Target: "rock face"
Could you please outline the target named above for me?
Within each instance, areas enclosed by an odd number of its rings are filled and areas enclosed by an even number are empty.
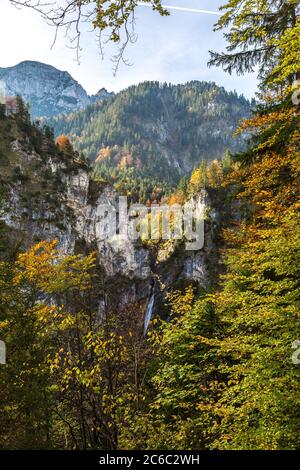
[[[25,102],[29,102],[31,114],[33,118],[42,117],[51,117],[63,113],[68,113],[83,108],[99,99],[103,99],[110,94],[104,89],[100,90],[97,95],[90,97],[80,84],[72,78],[68,72],[58,70],[54,67],[39,62],[31,61],[24,61],[15,66],[6,68],[0,68],[0,90],[4,94],[9,96],[14,95],[19,95],[23,98]]]
[[[93,204],[88,203],[88,196],[90,181],[88,175],[85,171],[80,171],[77,175],[71,176],[68,181],[67,205],[73,209],[75,217],[75,223],[73,227],[74,237],[83,241],[89,246],[96,245],[100,262],[109,278],[119,275],[132,279],[147,280],[151,274],[149,257],[149,253],[146,249],[131,241],[126,237],[118,234],[108,237],[105,234],[109,228],[103,234],[103,227],[105,227],[105,215],[103,212],[103,207],[111,207],[116,216],[115,220],[117,220],[118,210],[118,195],[112,187],[108,186],[104,187]]]
[[[6,187],[5,195],[0,212],[0,219],[4,221],[11,231],[11,238],[15,239],[17,244],[21,244],[25,249],[40,240],[58,240],[58,247],[64,254],[72,254],[79,251],[96,251],[99,267],[102,271],[104,279],[114,294],[114,305],[123,305],[146,298],[152,274],[150,264],[150,252],[138,242],[132,241],[119,235],[108,237],[104,236],[101,228],[104,216],[101,207],[113,207],[117,215],[118,207],[118,195],[114,189],[107,185],[99,189],[95,198],[90,197],[92,182],[89,177],[87,170],[75,164],[68,166],[68,162],[61,161],[55,156],[49,156],[45,159],[34,150],[25,149],[27,142],[15,140],[10,144],[13,151],[12,165],[13,175]],[[99,292],[99,306],[103,300]]]
[[[158,249],[148,248],[137,241],[133,241],[119,234],[109,237],[103,236],[103,207],[112,207],[116,214],[116,220],[119,220],[119,196],[115,189],[109,186],[103,187],[93,202],[89,202],[89,195],[91,182],[88,175],[85,171],[79,171],[76,175],[68,176],[66,204],[74,213],[73,225],[66,231],[72,236],[69,236],[69,252],[73,251],[76,240],[83,240],[88,247],[96,247],[99,262],[112,286],[117,282],[119,286],[115,296],[119,305],[123,306],[128,303],[148,299],[152,303],[151,316],[160,309],[165,295],[161,290],[162,284],[165,289],[192,282],[200,289],[209,289],[211,282],[209,260],[214,259],[217,263],[215,249],[215,240],[218,222],[218,213],[214,208],[210,197],[207,191],[202,191],[190,201],[194,217],[202,220],[203,216],[206,220],[205,224],[204,245],[201,249],[193,251],[186,250],[184,241],[169,240],[158,245]],[[65,237],[61,233],[62,248],[65,248]],[[123,285],[119,283],[119,279],[123,279]]]
[[[90,98],[91,102],[95,103],[96,102],[100,100],[107,100],[109,97],[114,95],[114,93],[108,92],[105,88],[101,88],[96,94],[91,96]]]
[[[52,203],[40,196],[38,201],[24,198],[24,189],[22,183],[16,182],[11,186],[1,218],[12,228],[26,246],[42,239],[58,239],[59,247],[66,254],[74,253],[78,244],[83,245],[89,250],[96,250],[99,264],[107,281],[113,290],[118,286],[115,294],[115,304],[123,306],[128,303],[147,299],[154,276],[158,278],[167,288],[181,282],[193,282],[204,288],[208,288],[209,282],[207,260],[213,248],[213,230],[211,224],[207,225],[204,249],[197,251],[185,251],[184,243],[170,241],[159,248],[155,256],[152,249],[142,244],[139,240],[133,241],[119,234],[109,237],[103,236],[103,207],[112,207],[118,221],[119,199],[115,189],[108,185],[99,189],[91,199],[91,187],[92,183],[86,170],[80,168],[66,173],[64,164],[50,158],[43,165],[43,172],[47,172],[48,182],[55,181],[59,178],[61,182],[60,190],[56,192]],[[37,167],[41,157],[34,150],[30,153],[23,150],[21,142],[15,141],[11,145],[17,157],[21,173],[26,175],[26,168],[31,165]],[[194,205],[198,211],[208,210],[210,203],[207,193],[201,193],[195,197]],[[38,172],[32,175],[36,182],[40,177]],[[104,300],[99,298],[99,305]]]
[[[208,193],[204,191],[194,196],[192,203],[195,215],[203,215],[207,218],[204,247],[196,251],[186,251],[184,241],[170,240],[153,245],[129,238],[119,233],[106,237],[106,211],[110,209],[115,214],[116,228],[120,229],[120,215],[119,196],[114,188],[107,184],[101,184],[95,188],[95,182],[90,179],[88,171],[74,161],[71,166],[68,161],[61,161],[56,154],[45,157],[34,150],[26,148],[26,142],[11,141],[13,172],[13,177],[8,185],[4,204],[0,216],[11,229],[15,237],[26,248],[39,240],[50,239],[57,239],[61,250],[66,254],[83,251],[96,251],[99,267],[103,273],[103,277],[113,293],[115,306],[123,306],[129,303],[147,300],[150,290],[155,298],[152,311],[158,311],[158,301],[162,299],[164,294],[157,292],[162,284],[167,288],[192,282],[200,288],[208,288],[210,284],[209,267],[208,262],[214,252],[214,225],[216,217]],[[104,301],[103,294],[99,294],[99,310]],[[134,224],[134,217],[128,224]]]

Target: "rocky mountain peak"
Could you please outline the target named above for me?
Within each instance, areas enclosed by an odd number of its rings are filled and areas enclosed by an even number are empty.
[[[108,94],[107,90],[101,89],[95,97],[90,97],[84,89],[68,72],[59,70],[53,66],[35,61],[24,61],[14,66],[5,68],[0,68],[0,89],[4,95],[20,95],[24,100],[30,104],[30,111],[33,118],[42,117],[51,117],[63,113],[68,113],[83,108]]]
[[[113,93],[108,92],[106,88],[102,87],[104,88],[99,89],[99,90],[96,94],[91,96],[91,100],[94,102],[96,102],[100,100],[105,100],[109,98]]]

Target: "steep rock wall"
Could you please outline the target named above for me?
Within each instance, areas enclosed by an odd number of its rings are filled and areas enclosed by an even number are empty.
[[[38,153],[25,151],[21,142],[13,141],[12,148],[17,157],[18,171],[24,176],[10,184],[1,217],[14,232],[25,247],[41,239],[57,239],[62,250],[66,253],[72,253],[84,245],[86,250],[96,250],[98,257],[98,263],[114,291],[115,299],[121,305],[148,298],[154,276],[161,281],[155,285],[175,286],[180,283],[191,282],[206,290],[210,285],[209,260],[213,256],[215,231],[218,217],[212,206],[211,199],[206,191],[194,196],[192,202],[194,213],[199,215],[205,213],[205,241],[203,249],[196,251],[186,251],[184,241],[159,243],[154,249],[138,241],[133,241],[119,235],[104,238],[101,229],[103,222],[103,205],[113,207],[118,215],[118,195],[112,186],[104,185],[91,197],[91,188],[93,184],[86,169],[74,166],[68,169],[65,163],[52,158],[43,161]],[[41,175],[47,175],[47,188],[43,191],[43,181]],[[104,299],[99,294],[99,306]],[[28,172],[31,168],[30,177]]]

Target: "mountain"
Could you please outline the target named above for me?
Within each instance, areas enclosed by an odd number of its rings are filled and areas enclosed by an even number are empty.
[[[221,159],[228,148],[234,152],[243,148],[244,144],[243,136],[236,139],[232,135],[240,120],[249,115],[251,104],[243,96],[239,96],[234,92],[229,92],[213,83],[194,81],[181,85],[161,84],[157,82],[145,82],[114,94],[102,88],[94,96],[89,96],[82,86],[75,81],[68,72],[61,71],[49,65],[32,61],[24,61],[13,67],[0,68],[0,91],[6,95],[20,95],[30,106],[30,112],[33,119],[44,118],[55,131],[56,135],[67,134],[77,149],[96,162],[96,170],[101,177],[120,177],[129,172],[142,179],[149,178],[173,184],[189,172],[203,160]]]
[[[4,223],[8,231],[6,251],[18,245],[24,249],[42,240],[57,240],[59,249],[65,254],[82,253],[93,251],[97,252],[97,262],[102,273],[102,278],[107,284],[107,289],[111,290],[114,305],[125,305],[131,302],[139,301],[146,302],[154,276],[159,274],[166,284],[193,280],[203,286],[209,285],[208,258],[214,255],[214,223],[207,222],[205,248],[200,251],[185,251],[183,242],[173,242],[167,246],[155,247],[140,240],[135,240],[122,236],[103,237],[103,223],[101,214],[104,206],[111,206],[118,213],[118,191],[111,184],[95,181],[88,161],[81,160],[77,152],[65,152],[55,144],[51,132],[47,126],[42,128],[32,123],[22,115],[6,116],[0,113],[0,226]],[[199,192],[194,198],[194,208],[205,206],[208,219],[211,203],[208,193]],[[103,305],[103,291],[99,289],[99,312]],[[157,254],[157,262],[153,263],[153,259]],[[136,224],[134,218],[130,223]]]
[[[24,101],[30,103],[30,111],[33,119],[41,116],[50,117],[63,113],[67,113],[85,107],[89,104],[101,99],[105,99],[109,94],[106,90],[102,89],[94,96],[90,97],[81,85],[75,80],[71,76],[68,72],[59,70],[52,66],[38,62],[32,61],[24,61],[15,66],[6,68],[0,68],[0,91],[6,95],[20,95]]]
[[[101,100],[107,100],[109,97],[114,95],[114,93],[112,92],[108,92],[105,88],[101,88],[95,95],[90,96],[90,99],[91,103],[95,103]]]
[[[128,88],[104,101],[100,101],[82,110],[52,119],[49,123],[54,129],[56,134],[67,134],[78,150],[83,150],[87,156],[99,163],[98,168],[99,172],[134,170],[148,177],[158,177],[162,180],[175,181],[192,170],[203,159],[209,160],[221,158],[227,149],[239,151],[244,145],[243,137],[234,139],[232,135],[239,121],[250,114],[251,104],[243,96],[239,96],[234,92],[229,92],[213,83],[193,81],[182,85],[161,84],[157,82],[146,82]]]

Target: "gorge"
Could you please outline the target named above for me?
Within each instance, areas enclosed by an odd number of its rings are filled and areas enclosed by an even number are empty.
[[[156,308],[160,308],[163,301],[161,295],[155,295],[159,283],[152,284],[155,275],[166,288],[182,283],[193,282],[200,289],[208,289],[214,276],[208,266],[214,259],[217,264],[215,241],[217,228],[223,216],[216,210],[208,192],[196,192],[191,200],[196,213],[205,213],[205,244],[203,249],[196,251],[185,251],[183,241],[161,241],[153,246],[140,240],[130,241],[119,236],[103,239],[100,228],[103,217],[101,208],[106,205],[117,211],[118,195],[127,194],[132,198],[130,190],[118,187],[118,180],[131,179],[133,186],[138,181],[147,181],[147,174],[163,184],[164,176],[163,167],[170,176],[173,186],[179,175],[187,177],[194,165],[191,152],[195,152],[195,147],[182,148],[179,153],[171,139],[170,135],[185,133],[180,114],[192,112],[193,117],[189,123],[198,134],[198,142],[207,145],[204,129],[208,132],[209,120],[213,119],[221,129],[227,126],[227,140],[215,140],[216,156],[230,144],[230,133],[238,116],[249,111],[249,104],[243,99],[228,93],[212,84],[193,82],[184,86],[170,87],[153,83],[145,83],[121,93],[117,97],[102,95],[99,102],[76,114],[55,118],[43,124],[44,128],[31,126],[27,116],[17,119],[13,116],[2,120],[2,154],[0,162],[3,192],[1,218],[12,232],[12,237],[25,248],[40,240],[58,239],[58,248],[66,254],[96,250],[98,263],[111,286],[118,285],[118,294],[112,296],[114,309],[133,302],[149,302],[145,312],[145,332]],[[120,159],[125,151],[132,153],[130,164],[121,169],[116,157],[97,161],[91,164],[74,150],[70,155],[65,155],[54,146],[52,133],[47,126],[52,123],[60,131],[68,131],[77,143],[72,130],[73,122],[77,122],[75,135],[85,131],[78,125],[87,127],[98,120],[110,132],[115,132],[114,128],[124,124],[125,113],[129,117],[125,119],[131,128],[121,128],[125,144],[113,138],[99,143],[99,147],[119,142]],[[42,80],[48,80],[55,90],[55,80],[66,84],[78,101],[76,106],[87,105],[88,97],[79,86],[71,82],[71,76],[61,81],[61,72],[42,64],[26,62],[14,68],[0,71],[3,79],[9,80],[9,90],[16,92],[22,91],[24,99],[28,99],[35,115],[48,105],[39,90],[43,88]],[[130,150],[129,139],[136,120],[140,117],[144,120],[141,142],[147,140],[157,147],[158,155],[152,159],[147,146],[140,150],[140,157],[136,157],[135,150]],[[190,96],[199,103],[199,119],[189,107],[191,103]],[[62,110],[61,106],[52,102],[51,109],[57,114]],[[223,120],[223,112],[232,114],[232,122]],[[104,304],[103,293],[99,293],[99,312]],[[28,81],[28,76],[36,70],[35,82]],[[103,177],[98,175],[98,170],[112,172]],[[111,176],[117,167],[119,172],[113,181]],[[135,167],[134,160],[140,158],[140,168]],[[160,154],[160,171],[157,171],[157,159]],[[150,194],[157,183],[149,187]],[[153,104],[151,100],[156,102],[155,108],[149,109]],[[212,156],[214,147],[209,143]],[[111,114],[114,108],[118,114]],[[157,126],[163,126],[159,132]]]

